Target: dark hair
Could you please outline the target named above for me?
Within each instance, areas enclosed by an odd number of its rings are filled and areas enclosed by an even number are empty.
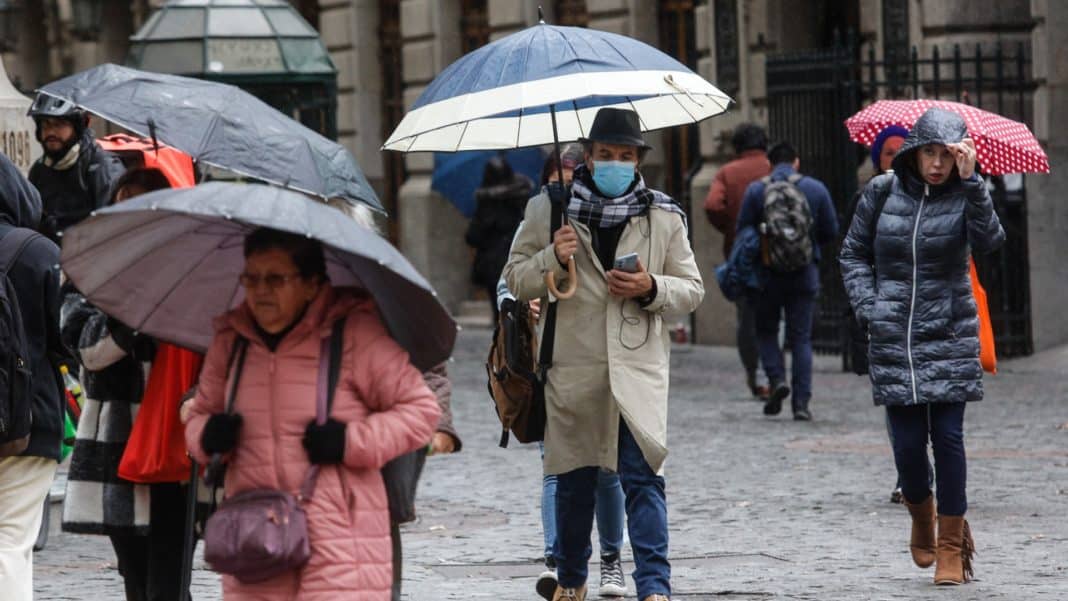
[[[568,169],[573,169],[584,160],[584,148],[575,142],[564,147],[560,152],[560,156],[563,160],[563,168]],[[548,183],[552,175],[558,172],[558,167],[559,161],[555,152],[550,152],[543,165],[540,178],[540,184],[544,186]]]
[[[787,142],[780,142],[773,146],[768,152],[768,157],[769,161],[773,166],[782,163],[793,163],[798,157],[796,150]]]
[[[764,128],[754,123],[742,123],[737,126],[734,131],[731,140],[732,145],[736,153],[740,153],[746,150],[754,149],[767,150],[767,137]]]
[[[294,262],[302,278],[306,279],[317,276],[323,281],[327,280],[326,262],[322,244],[317,240],[300,235],[268,228],[259,228],[247,235],[244,242],[244,255],[246,259],[253,254],[275,249],[285,251]]]
[[[489,159],[485,166],[482,180],[481,187],[490,187],[510,183],[514,178],[514,171],[507,161],[504,156],[498,155]]]
[[[112,188],[110,202],[114,205],[119,192],[124,188],[130,186],[137,186],[143,188],[146,192],[150,192],[163,189],[172,188],[171,184],[163,172],[156,168],[137,167],[127,170],[115,183]]]

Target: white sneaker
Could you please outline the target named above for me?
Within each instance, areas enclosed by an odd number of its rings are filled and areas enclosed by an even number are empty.
[[[621,561],[617,556],[614,561],[605,561],[603,558],[600,567],[600,577],[599,596],[604,597],[624,597],[627,593],[626,583]]]

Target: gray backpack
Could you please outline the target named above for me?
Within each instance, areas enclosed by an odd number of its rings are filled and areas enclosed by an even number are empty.
[[[764,184],[764,202],[763,223],[759,226],[762,235],[764,264],[776,272],[794,272],[810,264],[813,259],[813,244],[810,233],[812,224],[812,218],[807,198],[796,184],[804,177],[800,174],[794,174],[784,180],[771,180],[770,175],[761,179]]]

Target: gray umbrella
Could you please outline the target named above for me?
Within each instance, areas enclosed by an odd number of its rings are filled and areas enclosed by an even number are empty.
[[[206,350],[213,336],[212,320],[244,300],[238,278],[244,267],[243,238],[256,227],[269,227],[314,238],[323,243],[332,285],[363,287],[373,296],[393,338],[410,353],[412,363],[424,371],[449,358],[456,336],[456,325],[428,283],[391,244],[333,208],[297,193],[266,185],[211,182],[193,188],[160,190],[96,212],[92,217],[65,232],[61,267],[75,286],[97,307],[143,333],[196,350]]]
[[[104,64],[53,82],[41,88],[40,92],[67,100],[90,112],[140,135],[157,139],[188,154],[198,161],[271,183],[324,198],[343,198],[353,202],[362,202],[381,212],[384,208],[351,154],[346,148],[320,135],[237,87],[226,84],[173,75],[147,72],[111,64]]]

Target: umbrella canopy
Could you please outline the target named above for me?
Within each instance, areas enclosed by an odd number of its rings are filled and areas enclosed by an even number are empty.
[[[555,142],[549,107],[555,109],[559,141],[573,141],[587,134],[597,110],[605,106],[631,108],[639,114],[643,131],[697,122],[725,111],[731,99],[706,80],[666,54],[642,42],[620,35],[585,28],[554,26],[542,23],[495,41],[459,59],[437,76],[420,96],[382,148],[404,152],[518,148]]]
[[[467,217],[471,217],[476,209],[475,193],[481,184],[486,163],[493,157],[497,155],[498,151],[468,151],[457,153],[436,153],[434,157],[434,168],[432,180],[432,189],[442,194]],[[505,158],[515,172],[526,176],[533,182],[537,183],[546,157],[539,148],[514,149],[505,153]]]
[[[40,92],[67,100],[90,112],[140,135],[157,139],[190,155],[194,160],[322,198],[343,198],[351,202],[361,202],[384,213],[380,201],[349,151],[285,115],[248,93],[232,85],[166,74],[151,73],[112,64],[104,64],[48,84]]]
[[[1025,124],[1007,118],[975,107],[955,102],[925,99],[912,100],[883,100],[873,103],[845,121],[852,140],[870,146],[880,131],[891,125],[897,125],[910,129],[929,108],[936,107],[958,113],[964,120],[970,136],[976,144],[977,159],[984,172],[994,176],[1012,173],[1049,173],[1050,168],[1047,156],[1038,141]]]
[[[244,268],[243,242],[246,235],[260,226],[313,237],[323,243],[332,285],[365,288],[374,298],[392,336],[409,352],[412,362],[423,371],[449,358],[456,335],[456,325],[428,283],[394,247],[381,237],[328,206],[291,191],[264,185],[211,182],[191,188],[155,191],[100,211],[65,233],[61,266],[71,281],[98,308],[148,335],[199,351],[207,349],[213,336],[212,319],[241,303],[244,297],[238,279]]]

